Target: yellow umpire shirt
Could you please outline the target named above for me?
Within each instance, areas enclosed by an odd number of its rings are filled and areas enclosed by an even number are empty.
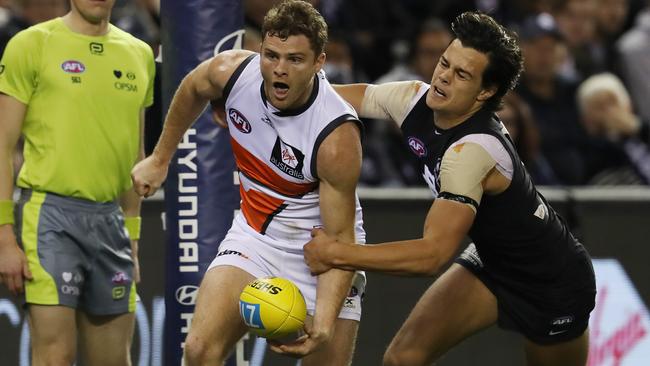
[[[59,18],[30,27],[11,38],[0,63],[0,91],[27,105],[22,131],[25,138],[24,161],[16,183],[21,187],[99,202],[112,201],[131,186],[130,171],[138,155],[140,110],[152,104],[155,67],[151,47],[111,24],[106,36],[92,37],[73,32]]]

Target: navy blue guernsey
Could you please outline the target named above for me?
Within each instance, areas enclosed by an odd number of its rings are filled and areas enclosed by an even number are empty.
[[[550,207],[542,195],[536,190],[505,129],[495,114],[485,110],[481,110],[461,124],[446,130],[435,128],[433,120],[433,111],[426,106],[426,92],[408,113],[401,127],[406,143],[419,161],[425,179],[436,197],[443,198],[448,197],[467,203],[470,198],[454,197],[447,192],[440,192],[440,165],[444,154],[453,143],[470,134],[488,134],[497,138],[507,151],[513,163],[513,175],[510,185],[504,192],[494,195],[484,193],[478,206],[475,220],[469,231],[469,236],[475,244],[484,269],[491,274],[492,278],[508,289],[538,297],[537,289],[541,292],[543,287],[547,287],[544,293],[548,296],[548,286],[576,260],[584,255],[585,250],[571,234],[562,218]]]

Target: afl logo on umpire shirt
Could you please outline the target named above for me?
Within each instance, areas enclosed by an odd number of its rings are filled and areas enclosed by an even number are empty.
[[[61,66],[62,70],[66,72],[67,73],[83,73],[85,70],[85,66],[81,62],[74,60],[69,60],[64,62],[63,62]]]

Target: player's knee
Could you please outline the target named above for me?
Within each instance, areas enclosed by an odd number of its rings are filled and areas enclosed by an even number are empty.
[[[393,347],[389,347],[385,353],[383,359],[383,366],[410,366],[423,365],[427,364],[427,355],[423,353],[416,350],[400,349]]]
[[[204,339],[194,336],[190,334],[186,339],[184,347],[183,357],[186,365],[189,366],[211,364],[219,364],[223,363],[225,356],[215,347]]]
[[[206,344],[198,338],[189,336],[186,339],[184,346],[183,358],[188,366],[201,364],[204,361],[207,350]]]
[[[68,350],[64,348],[49,347],[46,349],[33,349],[32,355],[33,357],[33,366],[68,366],[73,364],[75,360],[75,352],[72,350]]]

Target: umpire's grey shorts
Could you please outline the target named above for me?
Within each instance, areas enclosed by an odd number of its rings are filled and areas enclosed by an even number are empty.
[[[130,241],[124,227],[123,213],[115,202],[101,203],[29,190],[22,190],[16,214],[17,237],[24,249],[33,278],[25,282],[25,303],[30,304],[67,306],[97,315],[111,315],[136,311],[136,289],[132,279],[133,269]]]

